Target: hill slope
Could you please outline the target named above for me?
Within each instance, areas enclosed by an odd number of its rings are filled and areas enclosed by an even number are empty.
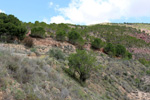
[[[30,49],[25,49],[27,48],[19,44],[17,48],[16,45],[12,46],[13,44],[6,44],[1,44],[0,57],[0,86],[0,94],[4,100],[62,100],[145,100],[143,99],[150,100],[150,94],[149,81],[150,76],[147,75],[146,72],[148,68],[143,65],[137,60],[127,60],[123,59],[111,58],[105,54],[98,51],[94,53],[96,53],[97,63],[98,69],[92,72],[91,78],[87,80],[86,85],[83,87],[76,81],[65,73],[63,69],[64,67],[68,67],[68,63],[67,59],[65,60],[58,60],[54,57],[49,57],[46,52],[40,56],[27,55],[30,54],[40,52],[39,48],[40,49],[44,48],[44,46],[40,46],[36,45],[36,50]],[[58,46],[64,53],[67,58],[68,53],[74,52],[74,47],[65,49],[65,47],[70,47],[69,44],[63,45],[63,43],[57,42],[61,45]],[[50,45],[49,49],[53,48],[57,45]],[[23,57],[21,54],[27,54]],[[6,61],[7,58],[7,63]]]

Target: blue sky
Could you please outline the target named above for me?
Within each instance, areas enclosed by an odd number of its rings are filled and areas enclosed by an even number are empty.
[[[86,25],[90,24],[94,24],[106,22],[117,22],[115,23],[122,22],[139,22],[150,23],[150,8],[149,3],[150,5],[150,0],[0,0],[0,12],[3,12],[7,14],[12,14],[19,18],[21,20],[25,22],[33,22],[37,20],[39,21],[43,21],[47,23],[63,23],[82,24],[86,24]]]
[[[57,15],[58,12],[55,9],[56,5],[58,5],[62,7],[67,6],[67,5],[69,1],[70,0],[64,0],[62,1],[64,2],[60,2],[63,0],[52,0],[53,1],[47,0],[0,0],[0,9],[3,11],[7,14],[12,14],[16,16],[21,20],[27,22],[31,21],[32,22],[36,21],[37,20],[41,21],[45,18],[49,18],[53,16]],[[51,6],[50,7],[50,2],[53,2],[53,5]]]

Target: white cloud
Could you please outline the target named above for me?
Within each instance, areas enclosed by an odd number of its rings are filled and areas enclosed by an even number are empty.
[[[112,20],[119,19],[123,17],[125,18],[136,17],[150,17],[150,8],[149,3],[150,5],[150,0],[71,0],[71,1],[68,6],[69,7],[59,8],[58,7],[58,11],[61,13],[57,16],[55,16],[51,18],[52,21],[50,22],[55,22],[56,20],[57,24],[59,21],[64,22],[71,22],[77,24],[92,24],[104,22],[108,22]],[[65,18],[69,19],[70,20],[65,20]]]
[[[48,24],[50,23],[48,19],[46,18],[45,17],[42,21]]]
[[[131,4],[129,8],[128,17],[131,17],[129,16],[134,17],[150,17],[150,8],[149,3],[150,5],[150,0],[131,0]]]
[[[0,9],[0,13],[4,13],[6,12]]]
[[[53,2],[49,2],[49,7],[52,7],[53,6]]]
[[[61,23],[72,23],[68,20],[67,20],[62,16],[55,16],[50,19],[50,23],[58,23],[56,24]]]

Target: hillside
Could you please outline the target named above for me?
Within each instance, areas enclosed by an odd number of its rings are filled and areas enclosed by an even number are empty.
[[[48,36],[52,37],[52,38],[56,39],[56,35],[58,31],[62,30],[66,32],[66,35],[73,29],[79,33],[80,33],[81,37],[83,37],[85,44],[89,45],[94,39],[95,38],[99,38],[103,41],[107,43],[109,42],[115,44],[121,44],[125,46],[135,57],[135,59],[146,58],[144,59],[150,60],[149,55],[150,57],[150,38],[149,31],[143,31],[143,28],[144,27],[146,26],[147,28],[144,29],[148,29],[148,26],[150,24],[138,24],[131,23],[131,25],[129,24],[122,24],[112,23],[100,24],[88,26],[84,26],[68,24],[51,24],[49,25],[43,22],[38,22],[38,21],[34,23],[24,23],[28,30],[30,30],[34,27],[39,27],[39,26],[43,27],[46,31]],[[141,27],[137,27],[138,25],[141,26]],[[142,28],[142,25],[144,26]],[[68,41],[67,38],[66,41]]]
[[[128,26],[125,24],[110,23],[108,24],[100,24],[88,26],[75,25],[69,24],[47,24],[43,22],[27,23],[22,22],[14,16],[10,15],[0,14],[0,21],[3,23],[0,23],[0,58],[0,100],[150,100],[150,46],[149,37],[148,33],[138,29],[135,27]]]
[[[86,81],[86,86],[82,86],[77,82],[66,74],[63,70],[63,67],[67,67],[68,60],[57,60],[56,58],[52,58],[46,55],[42,54],[39,56],[34,55],[34,52],[41,54],[40,50],[46,47],[43,45],[35,45],[36,51],[30,50],[25,47],[21,45],[5,44],[1,44],[1,54],[0,58],[1,66],[1,90],[2,98],[5,100],[9,99],[10,100],[22,100],[26,98],[28,100],[37,100],[37,98],[40,100],[42,99],[47,100],[144,100],[144,98],[147,100],[150,98],[149,77],[146,73],[147,68],[138,61],[136,60],[114,59],[101,52],[97,52],[97,60],[98,70],[91,73],[91,78]],[[65,47],[71,47],[71,44],[61,43],[59,42],[58,48],[62,49],[67,55],[70,51],[74,52],[73,46],[71,50],[65,49]],[[56,47],[56,46],[50,43],[48,48],[52,49]],[[23,56],[24,53],[24,58]],[[7,63],[6,61],[7,58]]]

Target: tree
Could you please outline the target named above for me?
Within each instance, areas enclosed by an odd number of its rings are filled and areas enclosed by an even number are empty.
[[[56,34],[56,39],[59,41],[65,41],[66,32],[64,31],[57,31]]]
[[[40,27],[36,27],[31,29],[31,33],[30,36],[42,38],[46,38],[44,37],[46,36],[44,28]]]
[[[77,48],[79,49],[83,49],[84,43],[85,45],[85,40],[81,37],[80,37],[77,42],[76,45],[77,43]]]
[[[39,27],[40,26],[40,22],[39,21],[35,21],[34,25],[35,27]]]
[[[92,53],[90,53],[84,50],[77,50],[77,53],[72,54],[70,55],[68,61],[69,59],[69,70],[72,72],[73,76],[77,77],[76,76],[75,74],[77,73],[79,76],[79,80],[80,78],[81,82],[85,82],[87,78],[91,77],[90,76],[90,73],[93,68],[94,64],[96,60],[95,56],[92,55]]]
[[[119,57],[120,56],[125,57],[126,53],[126,48],[122,45],[118,44],[116,47],[116,56]]]
[[[78,41],[81,37],[79,33],[74,30],[72,30],[72,31],[68,33],[68,38],[70,43],[71,42],[73,44],[77,44]]]
[[[20,40],[22,40],[24,37],[27,31],[27,30],[23,25],[22,27],[22,22],[17,18],[13,15],[7,15],[3,13],[0,13],[0,37],[5,37],[10,40],[10,39],[14,39],[12,38],[16,37]]]
[[[104,44],[101,39],[97,38],[95,38],[91,45],[92,45],[92,47],[96,49],[101,49],[99,48],[103,47]]]
[[[68,25],[63,23],[61,23],[57,25],[57,30],[61,30],[68,31],[69,29]]]
[[[3,22],[7,23],[11,23],[15,25],[16,26],[20,26],[21,25],[21,21],[16,17],[13,15],[8,15],[8,18]]]
[[[114,56],[115,56],[115,46],[111,43],[107,43],[107,44],[104,48],[104,52],[109,55]]]

